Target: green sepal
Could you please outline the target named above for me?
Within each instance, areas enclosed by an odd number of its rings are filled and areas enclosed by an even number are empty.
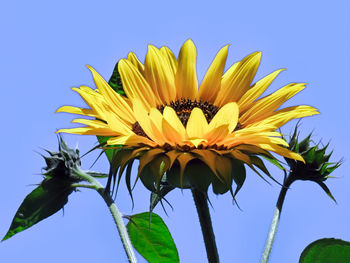
[[[236,189],[234,193],[233,194],[233,198],[235,198],[235,197],[243,185],[245,181],[246,177],[246,171],[244,166],[242,162],[241,162],[237,160],[233,159],[231,160],[232,168],[232,177],[236,184]]]
[[[165,175],[161,179],[159,188],[156,192],[152,192],[150,196],[150,212],[154,211],[153,210],[159,202],[162,202],[163,198],[166,202],[165,195],[166,195],[175,188],[170,184],[168,182],[167,178],[167,174],[163,174]],[[169,203],[168,204],[171,206]],[[164,210],[166,213],[165,209]]]
[[[315,146],[311,148],[306,151],[302,156],[303,156],[306,163],[311,163],[313,162],[315,158],[315,154],[316,152],[317,146]]]
[[[129,195],[130,195],[132,201],[132,205],[134,208],[134,202],[132,193],[131,180],[131,175],[132,167],[134,160],[135,159],[132,159],[127,163],[125,176],[125,180]]]
[[[309,149],[311,140],[310,140],[312,136],[312,134],[311,132],[308,136],[299,143],[298,151],[299,153],[303,153],[307,151]]]
[[[325,192],[335,203],[337,203],[336,199],[335,199],[330,190],[326,185],[326,184],[320,181],[316,181],[316,182]]]
[[[346,241],[340,239],[328,238],[324,238],[313,242],[306,247],[301,254],[299,261],[299,263],[346,263],[350,262],[350,243]]]
[[[184,177],[188,179],[191,185],[199,190],[204,191],[202,192],[207,192],[208,189],[210,184],[215,176],[209,167],[199,159],[192,159],[187,165],[184,172]]]
[[[168,157],[164,155],[158,155],[152,162],[151,160],[150,167],[151,169],[154,177],[155,183],[157,190],[159,190],[160,184],[160,182],[163,177],[165,173],[169,168],[170,166],[170,162]]]
[[[119,171],[118,179],[117,184],[117,188],[118,188],[120,181],[121,177],[121,173],[119,170],[121,169],[122,161],[124,158],[131,154],[132,150],[130,149],[118,149],[120,150],[114,152],[112,159],[110,163],[110,168],[108,180],[106,186],[106,191],[110,191],[111,184],[112,186],[112,192],[113,192],[115,187],[117,175],[118,171]],[[127,186],[130,187],[132,186]]]
[[[149,163],[143,169],[141,173],[140,172],[140,177],[141,181],[146,188],[150,191],[152,192],[156,192],[155,181],[155,179],[152,170]]]
[[[286,170],[285,169],[280,163],[280,161],[273,157],[268,156],[264,155],[261,155],[264,159],[268,161],[277,167],[282,170]]]
[[[126,226],[129,234],[130,239],[134,248],[150,263],[174,263],[179,262],[179,258],[176,246],[170,233],[169,230],[164,222],[161,217],[154,213],[145,212],[128,217],[130,220]]]
[[[57,178],[50,178],[45,180],[29,194],[26,197],[20,206],[16,213],[9,229],[2,241],[3,241],[24,230],[29,228],[44,219],[54,214],[58,211],[63,208],[68,201],[68,196],[72,193],[73,189],[68,181]]]
[[[183,189],[187,189],[191,188],[191,185],[188,177],[184,174],[181,182],[180,177],[180,166],[178,161],[176,160],[171,168],[167,172],[167,178],[169,183],[175,187]]]

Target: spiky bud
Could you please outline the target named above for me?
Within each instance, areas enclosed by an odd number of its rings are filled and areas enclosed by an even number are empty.
[[[297,125],[290,139],[289,144],[289,149],[295,152],[300,154],[304,159],[305,163],[293,159],[285,158],[290,168],[290,173],[287,179],[291,182],[298,180],[306,180],[313,181],[320,185],[323,190],[335,201],[335,200],[330,191],[324,182],[328,179],[330,174],[337,168],[341,165],[341,162],[329,162],[332,152],[325,154],[329,144],[322,147],[321,148],[320,143],[315,144],[311,138],[313,133],[311,133],[304,139],[300,141],[299,138],[298,127]]]
[[[80,177],[76,175],[76,171],[80,170],[81,164],[79,154],[79,150],[70,148],[63,140],[60,136],[59,141],[59,152],[54,152],[46,150],[50,156],[43,156],[45,160],[47,166],[43,168],[46,172],[42,173],[47,177],[63,180],[72,183],[81,181]]]

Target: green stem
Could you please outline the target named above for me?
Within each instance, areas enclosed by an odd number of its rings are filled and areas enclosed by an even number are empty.
[[[206,195],[202,192],[196,189],[192,189],[192,193],[193,197],[197,210],[198,215],[205,244],[207,254],[208,262],[211,263],[219,263],[219,257],[216,244],[209,210]]]
[[[81,177],[85,181],[89,182],[92,185],[78,184],[76,185],[80,187],[92,188],[96,190],[101,196],[104,200],[108,207],[116,225],[118,232],[122,242],[123,246],[128,258],[129,263],[137,263],[134,251],[128,234],[122,218],[122,215],[118,209],[110,195],[100,183],[93,177],[87,174],[80,170],[79,171],[75,171],[77,175]]]
[[[265,245],[265,247],[260,263],[267,263],[269,258],[270,253],[273,245],[274,240],[277,230],[281,213],[283,205],[287,191],[292,183],[293,181],[289,179],[290,177],[289,175],[286,180],[285,180],[279,195],[276,205],[270,228],[267,239]]]

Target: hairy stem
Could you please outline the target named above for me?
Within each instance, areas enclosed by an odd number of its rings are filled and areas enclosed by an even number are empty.
[[[266,241],[264,250],[260,263],[267,263],[269,258],[270,253],[273,245],[274,240],[277,230],[281,213],[286,194],[290,186],[293,181],[289,179],[291,177],[287,177],[287,179],[285,180],[280,192],[276,205],[270,228],[267,239]]]
[[[207,254],[208,262],[211,263],[218,263],[219,261],[219,257],[216,244],[211,220],[206,195],[202,192],[196,189],[192,189],[192,193],[193,197],[197,210],[198,215],[205,244]]]
[[[75,173],[85,181],[87,181],[91,185],[77,184],[78,187],[91,188],[95,189],[101,196],[104,200],[110,211],[115,223],[120,237],[129,262],[132,263],[137,263],[137,262],[130,239],[123,221],[122,216],[116,205],[110,195],[100,183],[93,177],[87,174],[80,170]]]

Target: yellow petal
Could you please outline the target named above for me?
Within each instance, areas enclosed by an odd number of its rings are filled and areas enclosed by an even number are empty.
[[[178,66],[175,79],[177,94],[178,99],[184,98],[188,98],[192,100],[196,98],[198,87],[198,83],[196,69],[196,56],[197,58],[196,48],[193,42],[189,38],[183,45],[180,51],[178,59]]]
[[[188,137],[192,139],[198,138],[202,138],[207,131],[208,127],[208,124],[205,116],[200,108],[196,107],[192,110],[192,111],[188,120],[186,128]]]
[[[108,125],[111,129],[116,131],[121,134],[126,135],[132,134],[132,124],[125,123],[122,119],[115,115],[110,112],[106,112],[105,115],[105,120],[108,124]],[[136,118],[135,121],[136,123]]]
[[[105,112],[109,110],[109,109],[106,102],[102,96],[96,92],[90,89],[90,91],[84,90],[82,86],[79,90],[79,88],[72,88],[72,90],[76,91],[83,99],[88,105],[99,117],[100,118],[104,119],[105,115]]]
[[[163,103],[165,102],[168,104],[175,99],[176,95],[175,83],[175,79],[169,64],[168,62],[160,52],[158,49],[151,45],[150,45],[146,56],[145,63],[145,77],[154,92],[159,95],[160,98]]]
[[[260,144],[256,146],[258,146],[266,150],[274,152],[280,155],[288,158],[297,160],[302,162],[305,163],[305,161],[301,155],[290,150],[277,145],[264,144]]]
[[[119,135],[115,132],[108,128],[102,128],[84,127],[78,127],[80,128],[62,129],[61,129],[55,132],[58,133],[67,133],[71,134],[90,135],[111,136],[114,136]]]
[[[162,120],[162,128],[163,134],[165,137],[168,143],[172,145],[175,145],[179,143],[183,140],[183,138],[179,132],[164,118]]]
[[[215,103],[219,107],[229,102],[234,102],[239,100],[245,92],[249,89],[250,85],[253,80],[257,70],[260,63],[261,56],[261,52],[256,52],[244,58],[233,70],[231,70],[224,74],[221,84],[221,88],[217,97]]]
[[[279,73],[285,70],[286,69],[279,69],[268,75],[254,84],[241,98],[238,102],[240,112],[244,112],[245,111],[250,107],[252,102],[258,98],[269,86]]]
[[[206,142],[208,142],[206,139],[202,138],[195,138],[191,139],[187,139],[183,142],[188,142],[192,144],[194,147],[198,148],[198,146],[204,142],[208,143]]]
[[[80,108],[71,106],[63,106],[56,110],[56,113],[63,112],[74,114],[82,115],[92,117],[98,117],[98,116],[93,110],[89,109]]]
[[[221,86],[221,82],[222,76],[225,66],[228,50],[228,45],[227,45],[221,49],[217,54],[215,58],[209,68],[203,80],[198,93],[197,97],[203,101],[214,103]]]
[[[170,68],[174,76],[175,77],[177,69],[178,64],[175,56],[171,50],[168,47],[164,46],[160,48],[160,50],[164,57],[168,60]]]
[[[94,128],[110,128],[107,124],[102,122],[98,120],[79,119],[76,119],[72,120],[72,123],[78,123],[82,124],[87,125]]]
[[[293,119],[300,118],[315,115],[320,113],[315,108],[311,106],[302,105],[300,106],[295,106],[282,109],[272,113],[271,116],[267,117],[267,118],[257,122],[255,122],[250,125],[247,126],[250,127],[270,125],[271,125],[276,129],[280,128],[282,126],[288,122]]]
[[[162,121],[163,117],[160,111],[156,108],[151,108],[149,116],[150,118],[154,123],[156,127],[160,130],[161,130],[162,125]]]
[[[110,145],[119,145],[117,144],[132,146],[139,146],[140,143],[145,144],[151,146],[156,146],[156,143],[155,143],[147,138],[142,136],[139,136],[135,134],[130,134],[132,135],[126,135],[115,137],[108,139],[107,144]]]
[[[253,103],[247,111],[241,116],[239,120],[241,124],[247,125],[253,122],[259,121],[271,115],[273,111],[280,107],[283,103],[299,92],[305,88],[305,83],[292,83],[285,86],[273,93],[265,97],[260,99]]]
[[[180,134],[182,138],[186,138],[187,137],[187,133],[185,128],[180,120],[177,115],[174,109],[168,106],[167,105],[164,109],[163,114],[164,119],[172,126],[173,126],[175,130],[177,130]]]
[[[163,145],[165,141],[164,142],[164,137],[156,126],[150,118],[145,107],[139,99],[135,99],[134,102],[133,107],[135,116],[137,121],[140,125],[143,130],[147,135],[150,138],[155,142],[160,145]]]
[[[228,124],[228,132],[231,133],[237,125],[238,117],[239,110],[237,104],[234,102],[230,102],[223,106],[216,114],[209,124],[209,131],[223,125]]]
[[[107,102],[109,106],[114,113],[130,123],[134,123],[135,119],[132,113],[132,111],[129,105],[120,94],[116,93],[109,85],[91,66],[87,66],[92,73],[96,85],[99,90]]]
[[[204,137],[207,141],[209,145],[212,145],[220,143],[229,133],[229,126],[228,124],[224,124],[224,125],[219,126],[212,129],[205,134]]]
[[[281,138],[279,137],[272,137],[275,136],[280,136],[280,134],[276,132],[262,132],[264,133],[259,133],[255,134],[238,136],[229,136],[225,138],[224,143],[229,147],[231,147],[242,144],[250,144],[254,145],[263,144],[277,144],[282,145],[287,147],[289,146],[287,142]]]
[[[156,107],[160,102],[155,96],[151,88],[147,82],[141,74],[133,64],[127,60],[123,59],[118,62],[118,68],[122,81],[124,90],[128,98],[132,101],[136,98],[139,99],[148,110],[153,107]]]
[[[144,73],[144,66],[138,59],[136,55],[132,52],[130,52],[127,57],[127,61],[128,59],[139,71],[143,76]]]

